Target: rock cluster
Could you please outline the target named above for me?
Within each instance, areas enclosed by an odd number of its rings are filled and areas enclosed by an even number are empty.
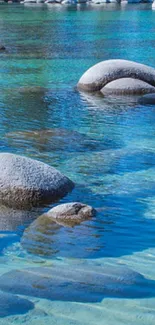
[[[111,60],[103,61],[95,65],[89,69],[83,74],[78,83],[77,88],[84,91],[94,92],[100,91],[104,94],[121,94],[132,95],[134,94],[139,95],[147,93],[151,93],[155,92],[155,69],[149,66],[135,62],[126,60],[121,60],[117,59],[115,60]]]
[[[153,1],[154,0],[119,0],[121,1],[115,0],[0,0],[0,3],[6,2],[11,3],[15,2],[19,2],[22,4],[28,5],[41,4],[54,5],[52,4],[69,5],[73,5],[75,6],[79,4],[84,4],[92,6],[104,5],[111,4],[118,6],[118,3],[120,6],[124,6],[129,3],[129,4],[138,3],[148,3],[153,2],[152,7],[153,11],[155,9],[155,5]]]
[[[117,5],[119,3],[125,5],[123,4],[132,3],[143,3],[150,2],[150,0],[146,1],[136,0],[123,0],[119,2],[117,1],[119,0],[27,0],[21,1],[19,0],[19,2],[27,4],[38,4],[42,3],[49,4],[59,4],[68,5],[85,4],[98,5],[102,5],[110,3],[113,3]],[[154,9],[154,7],[152,4],[152,9]]]

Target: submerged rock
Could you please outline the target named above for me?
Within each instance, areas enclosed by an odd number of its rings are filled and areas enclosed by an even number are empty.
[[[19,270],[13,270],[5,274],[0,277],[0,288],[7,292],[29,296],[43,298],[51,300],[82,302],[100,302],[104,297],[133,298],[144,298],[155,294],[154,289],[154,281],[147,280],[140,274],[132,270],[125,266],[98,266],[81,264],[81,265],[74,263],[70,264],[54,261],[51,267],[30,268]]]
[[[8,132],[5,136],[11,145],[15,147],[21,146],[21,141],[26,144],[26,146],[34,152],[34,149],[40,152],[48,152],[48,157],[50,151],[59,151],[60,155],[64,152],[66,156],[66,152],[70,152],[99,150],[109,148],[117,147],[116,143],[108,138],[105,138],[102,142],[97,139],[88,136],[82,133],[73,130],[69,130],[64,128],[50,128],[48,129],[33,130],[25,131]]]
[[[27,86],[23,87],[20,87],[18,90],[19,93],[24,94],[36,93],[39,94],[43,93],[43,94],[47,92],[48,90],[49,89],[44,87],[38,86],[25,87]],[[27,1],[28,3],[30,2],[28,1]],[[31,3],[33,3],[32,1]]]
[[[45,217],[50,219],[56,222],[64,225],[73,226],[80,223],[85,220],[87,220],[91,218],[95,215],[95,208],[94,210],[91,206],[83,204],[79,202],[71,202],[73,203],[68,203],[59,205],[53,208],[46,213]]]
[[[39,217],[31,223],[29,227],[26,228],[23,234],[21,241],[22,246],[28,253],[41,256],[46,256],[50,257],[57,254],[62,255],[70,254],[72,256],[77,255],[76,250],[79,250],[78,245],[75,241],[75,237],[78,236],[76,230],[71,235],[70,228],[80,224],[80,223],[93,217],[96,211],[90,206],[79,203],[74,202],[74,203],[63,204],[55,207]],[[82,255],[83,248],[78,252]],[[90,239],[88,235],[88,239],[85,238],[86,241]],[[96,245],[98,245],[98,241],[96,239]],[[91,244],[93,245],[93,240],[91,240]],[[85,248],[85,244],[83,240],[83,245]],[[81,230],[81,238],[83,236]],[[68,248],[71,250],[68,253]],[[92,233],[89,231],[89,235]]]
[[[54,141],[59,140],[61,146],[61,138],[67,138],[67,140],[68,142],[70,138],[70,141],[81,141],[87,140],[87,137],[85,135],[78,132],[66,129],[60,128],[51,128],[51,129],[31,130],[26,131],[22,131],[10,132],[5,135],[9,138],[13,138],[22,139],[20,138],[26,139],[30,139],[38,141],[41,143],[48,142],[46,141],[51,139],[49,138],[54,138]],[[65,141],[64,139],[64,143],[65,145]]]
[[[111,60],[103,61],[95,65],[86,71],[80,79],[77,85],[79,89],[87,91],[97,91],[101,90],[104,86],[113,81],[117,79],[124,78],[132,78],[141,80],[153,86],[154,88],[155,84],[155,69],[149,66],[135,62],[131,61],[115,59]]]
[[[26,228],[21,239],[21,243],[23,247],[28,253],[32,254],[46,257],[46,256],[50,257],[57,253],[58,250],[55,241],[55,236],[61,227],[56,223],[50,219],[48,218],[43,214],[31,223],[29,227]],[[61,233],[60,236],[61,238]]]
[[[18,208],[29,208],[29,207],[42,205],[49,202],[54,202],[66,195],[67,193],[73,189],[74,185],[72,181],[54,168],[42,162],[25,157],[13,154],[5,153],[1,153],[0,156],[0,202],[5,205]]]
[[[139,99],[139,103],[143,105],[155,105],[155,95],[153,92],[152,94],[148,94],[143,96]]]
[[[0,317],[5,317],[18,314],[24,314],[28,312],[30,310],[34,308],[34,304],[30,301],[26,299],[24,299],[12,294],[3,292],[0,292]]]
[[[113,81],[109,83],[101,89],[101,92],[106,95],[106,94],[125,95],[138,95],[155,92],[155,87],[154,87],[147,83],[143,81],[137,79],[129,78],[121,78],[123,79],[118,79]]]

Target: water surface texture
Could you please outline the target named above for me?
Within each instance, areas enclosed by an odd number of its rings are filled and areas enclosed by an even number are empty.
[[[25,155],[42,161],[56,167],[75,182],[77,187],[60,202],[80,201],[91,205],[97,209],[96,217],[73,228],[60,225],[41,225],[35,229],[31,224],[35,218],[51,207],[30,211],[16,211],[0,206],[0,277],[3,288],[7,286],[7,275],[12,286],[12,292],[32,302],[35,307],[24,314],[18,313],[0,318],[0,325],[10,324],[43,325],[47,324],[58,325],[155,325],[155,107],[139,105],[136,97],[113,98],[77,92],[76,84],[84,71],[97,62],[108,59],[119,58],[137,61],[155,67],[155,11],[151,11],[151,5],[111,5],[88,7],[43,6],[5,5],[1,4],[0,9],[0,41],[8,49],[0,54],[0,150]],[[57,269],[63,270],[61,277],[50,279],[51,284],[59,287],[59,299],[47,299],[51,292],[47,295],[40,276],[46,269],[45,278],[49,276],[49,270],[55,262]],[[105,276],[101,273],[104,266],[114,274],[121,265],[131,271],[119,276],[119,281],[110,281],[107,294],[102,293]],[[30,282],[24,293],[24,287],[16,288],[14,274],[19,270],[25,274],[23,269],[29,269]],[[32,293],[30,289],[32,280],[31,273],[36,266],[40,282],[34,283]],[[131,272],[136,272],[135,280],[131,281]],[[82,298],[77,296],[82,285]],[[90,270],[93,275],[91,279]]]

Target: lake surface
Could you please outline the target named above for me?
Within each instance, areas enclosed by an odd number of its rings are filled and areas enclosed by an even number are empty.
[[[81,201],[97,208],[97,215],[93,219],[73,228],[60,226],[43,232],[37,239],[24,245],[21,239],[24,231],[34,219],[51,207],[36,211],[14,211],[0,206],[0,275],[13,270],[31,267],[50,267],[52,263],[60,261],[62,266],[73,269],[74,264],[81,266],[81,270],[86,267],[95,271],[97,267],[107,265],[113,270],[119,265],[124,265],[141,274],[149,281],[155,282],[155,107],[139,105],[136,97],[105,97],[77,92],[76,85],[83,72],[94,64],[103,60],[117,58],[133,60],[155,67],[155,11],[151,11],[151,4],[135,5],[113,5],[81,7],[44,6],[2,5],[0,7],[0,42],[6,46],[7,52],[0,52],[0,150],[25,155],[42,161],[56,167],[75,182],[77,187],[60,202]],[[84,325],[88,324],[103,325],[155,325],[155,286],[152,285],[148,295],[139,294],[143,288],[136,289],[133,284],[131,297],[106,296],[99,302],[78,302],[73,298],[68,301],[33,297],[28,298],[36,307],[25,314],[0,318],[0,325],[13,324],[42,325],[46,324],[59,325]]]

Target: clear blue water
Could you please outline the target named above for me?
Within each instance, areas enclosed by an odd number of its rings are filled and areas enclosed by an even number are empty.
[[[33,6],[13,5],[0,5],[0,40],[8,50],[0,53],[0,150],[21,154],[38,159],[54,166],[71,178],[76,184],[75,190],[60,202],[81,201],[98,209],[96,217],[73,228],[59,226],[46,230],[42,230],[42,235],[23,246],[21,239],[25,228],[38,216],[48,209],[28,212],[13,211],[3,207],[0,208],[0,275],[12,270],[41,265],[49,266],[57,259],[69,267],[75,263],[94,267],[107,264],[113,269],[117,264],[124,264],[143,275],[150,280],[155,281],[155,127],[155,107],[138,105],[137,98],[121,98],[103,97],[77,92],[76,83],[85,70],[101,60],[120,58],[138,61],[155,67],[155,11],[151,11],[151,4],[120,6],[109,5],[89,7]],[[38,324],[43,325],[48,323],[60,325],[79,324],[153,325],[155,321],[155,291],[152,286],[150,297],[131,299],[107,297],[99,303],[84,303],[57,301],[32,297],[29,299],[35,303],[35,309],[24,315],[9,316],[0,320],[0,324]]]

